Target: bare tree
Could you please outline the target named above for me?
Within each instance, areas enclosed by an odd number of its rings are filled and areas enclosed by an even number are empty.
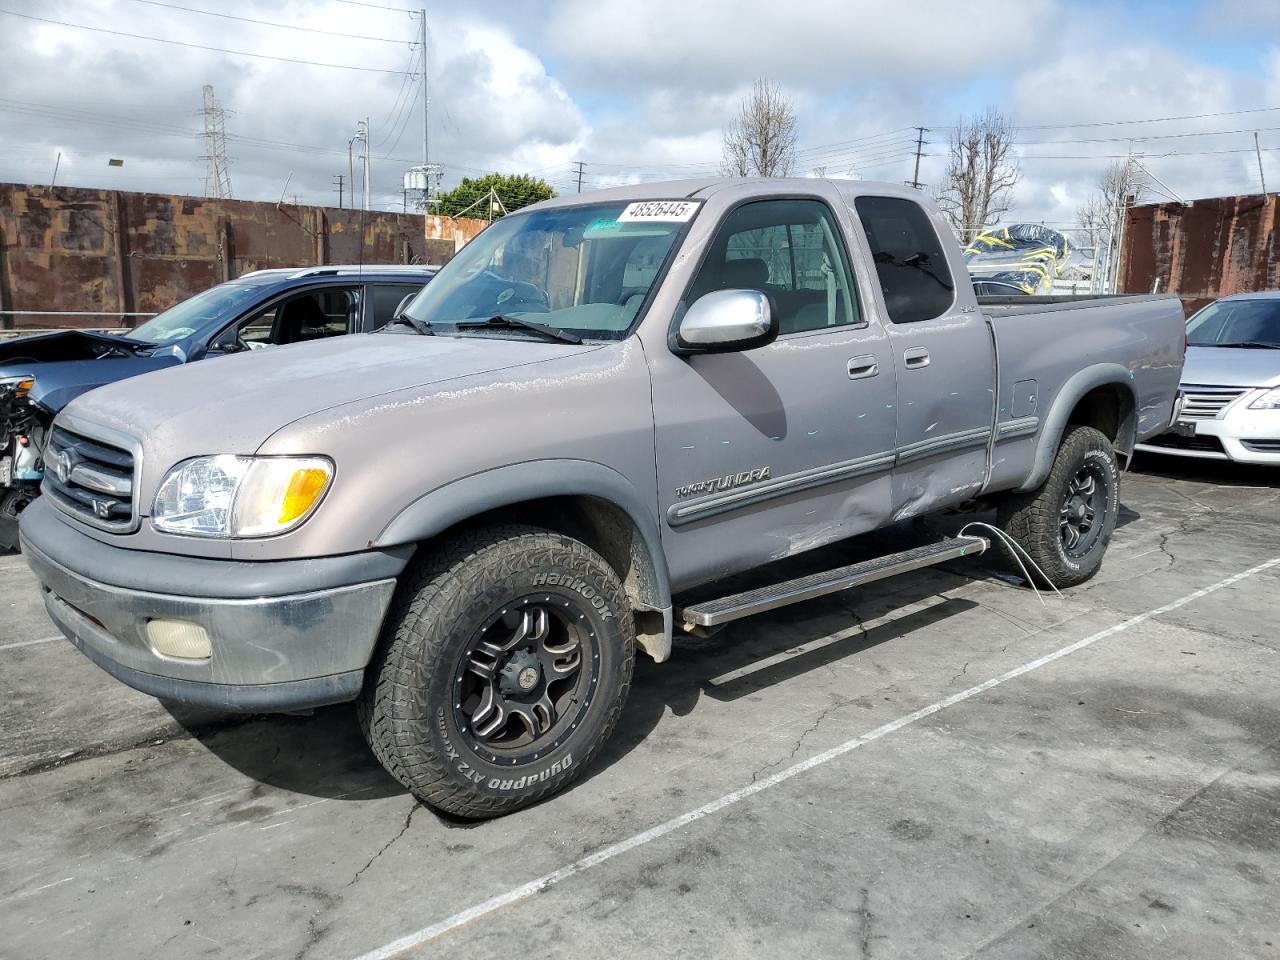
[[[949,157],[944,186],[937,196],[937,200],[963,241],[968,241],[980,230],[995,223],[1011,206],[1012,191],[1020,178],[1020,170],[1012,151],[1015,141],[1013,128],[1008,119],[993,108],[988,108],[984,113],[961,119],[949,135]]]
[[[1144,184],[1142,175],[1137,165],[1126,160],[1118,160],[1108,165],[1099,178],[1095,193],[1077,210],[1077,222],[1084,237],[1085,245],[1096,248],[1105,243],[1114,235],[1121,214],[1128,202],[1140,198]]]
[[[792,103],[782,92],[780,87],[767,79],[761,78],[754,81],[751,92],[741,101],[737,114],[724,131],[722,171],[727,176],[783,177],[791,174],[795,161],[796,119]]]

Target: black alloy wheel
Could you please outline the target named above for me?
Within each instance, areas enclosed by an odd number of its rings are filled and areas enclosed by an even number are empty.
[[[585,613],[573,600],[547,594],[524,595],[494,613],[475,635],[458,665],[454,681],[456,721],[472,751],[494,763],[521,763],[554,749],[574,730],[589,707],[596,686],[599,663],[599,644]]]

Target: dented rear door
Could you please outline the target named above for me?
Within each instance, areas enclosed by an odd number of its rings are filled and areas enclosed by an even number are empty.
[[[903,519],[967,499],[983,488],[992,429],[995,379],[994,352],[986,320],[979,311],[954,243],[943,244],[950,229],[910,198],[864,195],[853,202],[879,282],[880,304],[897,377],[896,462],[893,487],[894,519]]]

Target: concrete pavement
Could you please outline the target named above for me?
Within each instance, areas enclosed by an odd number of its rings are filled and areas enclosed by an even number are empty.
[[[54,635],[20,560],[0,557],[0,953],[2,957],[262,957],[453,956],[926,957],[1280,957],[1280,701],[1275,692],[1280,645],[1275,608],[1280,565],[1197,594],[1280,556],[1280,493],[1270,473],[1151,459],[1123,485],[1123,523],[1099,578],[1043,605],[975,558],[746,621],[707,641],[685,641],[668,665],[639,660],[635,686],[614,741],[586,778],[564,795],[496,822],[459,826],[417,806],[370,758],[345,707],[303,716],[232,720],[165,707],[110,680],[63,641],[13,645]]]

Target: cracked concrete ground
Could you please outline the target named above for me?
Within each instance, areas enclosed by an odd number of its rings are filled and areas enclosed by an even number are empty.
[[[0,957],[354,957],[446,918],[965,690],[1280,555],[1280,475],[1194,462],[1148,460],[1124,481],[1122,524],[1099,578],[1043,605],[976,557],[744,622],[709,640],[684,642],[667,665],[639,661],[633,693],[615,738],[588,776],[565,795],[497,822],[461,827],[418,807],[370,758],[345,707],[301,717],[228,719],[165,706],[116,684],[53,634],[20,558],[0,558]],[[1280,649],[1277,566],[1161,614],[901,727],[464,925],[407,954],[413,956],[759,956],[997,958],[1280,957]],[[846,546],[811,561],[834,565],[857,553]]]

